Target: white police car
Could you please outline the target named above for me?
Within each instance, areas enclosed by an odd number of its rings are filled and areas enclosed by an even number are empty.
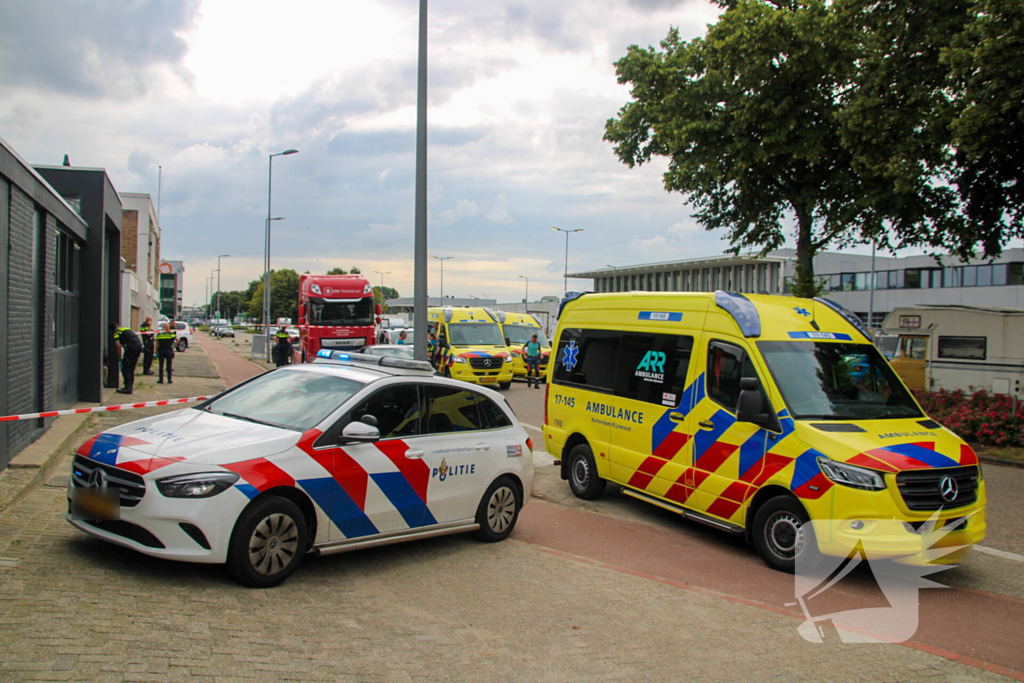
[[[90,534],[159,558],[208,563],[224,563],[240,582],[257,587],[275,586],[289,576],[307,552],[325,554],[472,530],[483,541],[501,541],[510,534],[533,485],[532,443],[501,394],[436,376],[426,362],[323,350],[314,364],[287,366],[253,378],[196,407],[133,422],[95,436],[82,445],[74,459],[68,490],[70,523]]]

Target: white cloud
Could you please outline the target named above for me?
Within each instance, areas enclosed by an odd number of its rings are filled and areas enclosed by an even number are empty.
[[[508,211],[508,201],[505,193],[500,193],[496,196],[493,209],[487,215],[487,219],[493,222],[501,224],[511,224],[513,220]]]

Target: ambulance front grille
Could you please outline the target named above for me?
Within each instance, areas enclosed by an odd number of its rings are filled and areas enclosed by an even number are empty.
[[[125,507],[134,507],[143,499],[146,489],[145,482],[141,476],[131,472],[102,464],[79,455],[75,456],[72,469],[72,483],[74,487],[87,488],[90,484],[90,478],[98,467],[104,472],[107,488],[117,488],[120,492],[120,506]]]
[[[897,473],[896,482],[907,508],[911,510],[937,510],[943,508],[957,508],[973,504],[977,501],[978,478],[978,466],[964,466],[952,468],[912,470]],[[943,498],[941,487],[948,476],[956,482],[956,494],[950,501]]]
[[[502,358],[471,358],[468,359],[471,367],[475,370],[488,370],[501,368],[504,361]]]

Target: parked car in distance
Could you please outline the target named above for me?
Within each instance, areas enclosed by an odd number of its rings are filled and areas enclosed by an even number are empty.
[[[391,344],[380,344],[371,346],[366,349],[365,353],[376,356],[413,359],[414,355],[414,347],[410,344],[401,345]]]
[[[177,351],[183,352],[193,343],[193,338],[191,328],[188,323],[181,321],[175,321],[176,333],[177,337],[176,346]]]
[[[217,337],[228,337],[235,338],[235,332],[233,328],[229,326],[223,326],[218,328]]]

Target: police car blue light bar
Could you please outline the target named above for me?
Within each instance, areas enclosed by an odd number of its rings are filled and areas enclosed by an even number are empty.
[[[350,356],[347,354],[342,352],[329,349],[320,349],[317,353],[317,357],[321,358],[339,360],[350,360]]]
[[[727,292],[719,290],[715,292],[715,304],[732,316],[739,326],[744,337],[758,337],[761,333],[761,327],[759,315],[756,308],[752,302],[741,294]]]
[[[837,313],[853,326],[869,341],[874,342],[860,318],[850,310],[835,302],[824,298],[817,297],[813,300],[828,307]]]

